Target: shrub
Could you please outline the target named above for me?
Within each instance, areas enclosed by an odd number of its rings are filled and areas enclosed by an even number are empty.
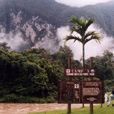
[[[46,103],[54,103],[55,101],[55,100],[52,96],[48,96],[50,97],[47,97],[46,101],[48,102]]]
[[[5,97],[0,98],[0,102],[3,103],[54,103],[55,101],[55,99],[51,96],[50,96],[46,98],[41,98],[26,96],[21,96],[23,95],[19,96],[18,96],[14,94],[9,94],[7,95],[3,96]]]
[[[20,101],[19,100],[18,97],[14,94],[7,94],[9,95],[5,95],[3,99],[3,102],[7,102],[7,103],[11,102],[15,103]]]

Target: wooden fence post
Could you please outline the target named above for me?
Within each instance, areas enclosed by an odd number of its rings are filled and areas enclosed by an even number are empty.
[[[68,68],[71,69],[71,57],[68,57]],[[71,113],[71,103],[68,103],[68,109],[67,113]],[[71,78],[69,76],[69,81],[71,81]]]
[[[93,63],[93,58],[91,56],[90,61],[90,66],[91,70],[93,68],[93,64],[92,61]],[[93,114],[93,103],[90,103],[90,114]],[[93,77],[91,77],[90,80],[93,81]]]

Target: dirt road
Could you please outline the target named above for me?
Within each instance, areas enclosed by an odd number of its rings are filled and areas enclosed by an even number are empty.
[[[19,103],[20,104],[16,103],[0,103],[0,114],[26,114],[32,112],[38,112],[45,111],[54,110],[67,109],[67,104],[59,104],[55,103],[45,104],[31,104],[27,103],[25,104],[21,103],[23,104]],[[72,104],[72,108],[77,108],[83,106],[80,104]],[[87,106],[89,105],[84,105]]]

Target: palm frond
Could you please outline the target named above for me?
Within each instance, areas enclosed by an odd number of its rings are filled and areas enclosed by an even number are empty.
[[[85,32],[89,26],[96,21],[92,18],[88,18],[90,19],[86,20],[86,23],[84,29],[85,27]]]
[[[64,37],[65,42],[69,40],[74,40],[74,42],[77,41],[82,42],[82,41],[79,37],[75,37],[71,35],[67,36],[65,39]]]
[[[76,16],[72,16],[71,19],[70,21],[69,19],[69,23],[71,23],[75,25],[76,26],[80,27],[81,25],[81,23],[80,18],[79,20]]]
[[[85,39],[93,35],[94,33],[95,35],[95,31],[91,31],[91,32],[86,33],[84,37]]]
[[[74,32],[75,32],[81,35],[81,29],[77,27],[77,28],[73,26],[73,27],[70,28],[71,34]]]
[[[94,33],[90,38],[85,40],[84,44],[85,44],[91,40],[94,40],[92,39],[97,40],[95,41],[100,43],[100,40],[101,38],[98,33]]]
[[[66,37],[66,41],[73,39],[74,39],[74,43],[77,39],[77,41],[84,43],[84,44],[93,39],[94,39],[98,42],[100,42],[100,36],[96,33],[94,32],[96,31],[92,31],[87,33],[86,32],[88,28],[92,23],[97,22],[92,18],[87,18],[81,17],[80,19],[76,18],[78,17],[72,16],[70,21],[68,22],[73,24],[74,25],[70,27],[70,31],[71,31],[70,35]],[[77,34],[76,36],[72,36],[73,32],[74,32],[78,33],[81,37],[81,39],[77,37]]]

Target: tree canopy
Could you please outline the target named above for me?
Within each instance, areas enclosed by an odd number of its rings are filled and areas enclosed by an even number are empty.
[[[92,18],[85,18],[83,17],[79,19],[77,17],[73,16],[72,16],[70,21],[68,22],[72,24],[70,28],[70,35],[66,36],[65,41],[72,40],[74,40],[74,42],[78,41],[82,43],[82,51],[83,55],[82,53],[83,59],[83,67],[85,67],[85,44],[90,41],[93,40],[100,41],[100,35],[94,31],[87,31],[88,27],[96,21]]]

